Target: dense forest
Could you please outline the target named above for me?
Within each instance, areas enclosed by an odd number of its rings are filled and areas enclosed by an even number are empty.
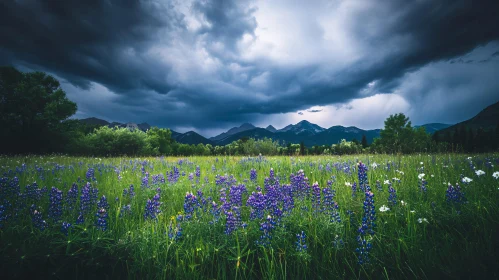
[[[86,124],[71,118],[77,111],[77,104],[68,99],[56,79],[42,72],[23,73],[12,67],[0,67],[0,127],[3,143],[0,147],[0,154],[34,154],[61,153],[74,155],[109,156],[152,156],[167,155],[179,156],[202,155],[284,155],[331,154],[335,155],[365,153],[410,153],[433,152],[485,152],[499,149],[499,125],[494,129],[486,130],[482,128],[475,129],[463,125],[452,131],[430,135],[423,127],[415,128],[404,114],[391,115],[386,119],[384,128],[372,144],[368,145],[365,134],[360,142],[355,139],[344,139],[337,144],[307,147],[303,143],[280,143],[271,139],[256,140],[251,138],[243,138],[224,146],[216,146],[199,144],[193,145],[178,143],[172,138],[170,129],[153,127],[145,131]]]

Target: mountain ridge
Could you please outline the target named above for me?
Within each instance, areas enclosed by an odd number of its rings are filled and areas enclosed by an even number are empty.
[[[364,130],[354,126],[345,127],[340,125],[335,125],[326,129],[318,125],[305,120],[303,120],[295,124],[290,124],[279,130],[270,125],[265,128],[256,127],[250,123],[244,123],[238,127],[234,127],[225,132],[213,137],[207,138],[194,131],[189,131],[184,133],[180,133],[170,129],[172,133],[172,138],[180,143],[189,144],[197,144],[226,145],[243,138],[250,138],[259,139],[270,138],[283,144],[304,142],[305,145],[309,147],[316,145],[329,145],[339,143],[341,139],[361,141],[364,134],[369,144],[374,138],[379,137],[381,129]],[[144,123],[139,124],[131,123],[124,124],[117,122],[110,123],[104,120],[96,118],[80,119],[80,121],[89,124],[113,127],[126,127],[132,129],[139,129],[145,131],[151,127],[148,123]],[[429,133],[433,133],[440,128],[449,127],[449,124],[431,123],[422,125]]]

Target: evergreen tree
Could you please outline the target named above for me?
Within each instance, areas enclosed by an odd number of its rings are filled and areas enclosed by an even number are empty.
[[[300,144],[300,155],[305,155],[305,146],[303,141],[301,141]]]
[[[364,133],[362,136],[362,138],[361,143],[363,148],[367,148],[368,146],[367,138],[366,137]]]
[[[467,139],[466,144],[467,148],[466,151],[469,152],[473,152],[474,150],[474,136],[473,129],[469,127],[468,126],[467,133]]]

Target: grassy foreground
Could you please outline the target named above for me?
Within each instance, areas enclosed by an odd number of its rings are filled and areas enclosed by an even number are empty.
[[[499,199],[499,155],[416,155],[396,156],[374,155],[307,157],[271,157],[111,158],[82,158],[58,156],[0,157],[0,269],[7,278],[25,278],[31,276],[67,279],[71,278],[208,279],[316,279],[354,278],[371,279],[499,278]]]

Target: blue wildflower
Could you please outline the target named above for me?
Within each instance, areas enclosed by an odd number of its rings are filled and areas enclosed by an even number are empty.
[[[63,201],[62,191],[61,191],[54,187],[52,187],[49,198],[50,204],[49,203],[48,217],[52,219],[54,222],[58,222],[60,219],[62,215],[62,199]]]
[[[106,209],[102,208],[100,208],[97,213],[96,215],[97,217],[96,226],[98,230],[105,231],[107,230],[107,221],[108,215]]]
[[[299,252],[306,252],[308,248],[307,244],[306,243],[306,235],[304,231],[301,231],[301,233],[296,235],[297,239],[296,243],[296,250]]]
[[[65,222],[63,222],[61,226],[61,232],[65,235],[67,236],[69,232],[69,230],[72,228],[72,224]]]

